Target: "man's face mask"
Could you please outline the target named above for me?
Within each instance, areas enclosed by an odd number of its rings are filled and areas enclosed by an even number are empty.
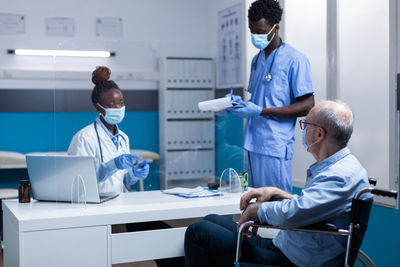
[[[307,150],[308,152],[311,147],[312,146],[317,143],[319,142],[317,141],[309,145],[307,145],[306,140],[306,129],[305,129],[303,130],[302,131],[302,143],[306,150]],[[310,130],[314,130],[318,128],[312,128],[314,129],[310,129]]]
[[[275,28],[276,24],[274,24],[270,31],[266,34],[251,34],[252,42],[254,46],[258,49],[263,50],[268,46],[274,37],[275,36],[275,32],[273,35],[268,41],[268,37],[273,30]]]
[[[107,123],[111,125],[119,124],[123,119],[125,114],[125,106],[124,106],[120,108],[105,108],[99,104],[98,105],[105,110],[105,115],[101,114]]]

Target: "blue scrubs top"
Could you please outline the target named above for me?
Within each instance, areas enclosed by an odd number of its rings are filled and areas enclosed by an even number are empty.
[[[282,44],[279,48],[275,49],[266,60],[264,51],[260,51],[257,61],[257,54],[252,61],[252,71],[248,87],[251,94],[251,101],[256,104],[264,108],[275,108],[287,106],[296,102],[296,98],[309,94],[313,94],[314,92],[312,84],[310,63],[305,56],[288,44]],[[280,158],[291,159],[293,155],[294,145],[294,134],[296,118],[282,118],[270,116],[257,116],[248,118],[245,128],[244,148],[249,151],[261,154]],[[265,77],[270,71],[272,78],[268,83]],[[271,70],[271,62],[274,61],[273,65]]]

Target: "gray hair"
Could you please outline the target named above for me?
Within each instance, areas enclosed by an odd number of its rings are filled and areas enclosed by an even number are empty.
[[[317,105],[320,107],[316,107],[315,113],[313,117],[313,121],[321,127],[324,128],[327,133],[329,142],[341,146],[346,146],[352,134],[353,130],[354,117],[352,112],[348,105],[340,101],[325,101]]]

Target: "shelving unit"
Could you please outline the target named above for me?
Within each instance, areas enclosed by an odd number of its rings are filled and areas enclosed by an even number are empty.
[[[214,113],[209,111],[199,111],[198,102],[215,98],[214,62],[212,58],[198,58],[166,57],[160,59],[159,119],[160,170],[160,184],[162,189],[182,185],[189,186],[204,185],[205,180],[214,180],[215,170],[215,126]]]

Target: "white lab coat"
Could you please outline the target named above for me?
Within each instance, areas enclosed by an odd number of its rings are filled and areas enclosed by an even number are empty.
[[[101,155],[96,132],[95,130],[94,123],[92,123],[84,128],[74,135],[69,147],[68,152],[69,155],[88,156],[94,157],[96,169],[98,168],[101,163]],[[120,130],[118,131],[124,138],[120,136],[118,139],[118,150],[101,125],[97,124],[97,129],[101,144],[103,159],[103,164],[122,154],[130,153],[129,139],[127,135]],[[102,182],[98,183],[99,192],[101,196],[105,196],[117,194],[127,191],[127,190],[124,184],[124,176],[127,170],[118,170],[111,176]]]

